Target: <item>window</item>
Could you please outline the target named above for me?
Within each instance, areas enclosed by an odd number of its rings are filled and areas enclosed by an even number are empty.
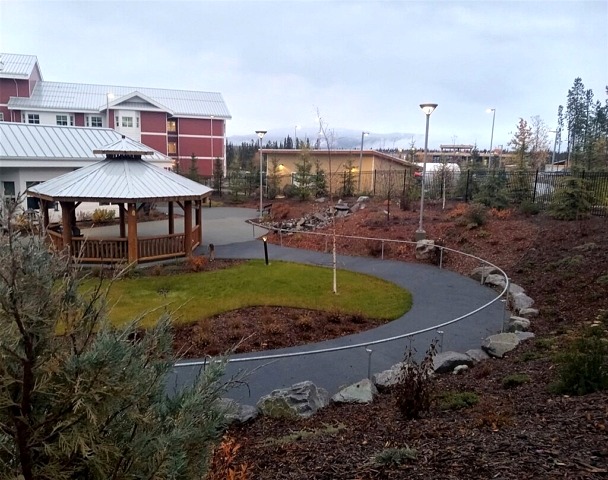
[[[89,127],[102,127],[103,125],[102,117],[100,116],[87,116],[86,119],[86,126]]]
[[[4,197],[14,199],[16,198],[15,182],[11,181],[4,181],[3,184],[3,193]]]
[[[177,143],[175,142],[168,142],[168,154],[176,154],[177,152]]]
[[[27,123],[32,124],[40,124],[40,121],[39,114],[27,114]]]
[[[135,116],[136,124],[136,128],[139,128],[140,126],[140,122],[139,124],[140,119],[138,115],[136,118]]]
[[[117,114],[115,117],[115,125],[117,128],[120,127],[120,122],[119,117]]]
[[[56,115],[56,123],[57,125],[66,126],[68,125],[68,119],[67,115]]]
[[[0,121],[4,121],[4,116],[3,112],[0,112]]]
[[[39,209],[40,207],[40,203],[39,198],[27,196],[27,209]],[[42,182],[38,181],[29,181],[27,182],[26,183],[26,189],[28,189]]]
[[[128,128],[132,128],[133,126],[133,117],[122,117],[122,127]]]
[[[177,132],[177,124],[176,120],[168,120],[167,123],[167,132],[173,133]]]

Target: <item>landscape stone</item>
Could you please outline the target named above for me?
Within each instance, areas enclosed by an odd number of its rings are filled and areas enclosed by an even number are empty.
[[[539,314],[539,310],[534,308],[524,308],[519,311],[519,316],[527,318],[533,318],[538,316]]]
[[[356,202],[359,203],[363,203],[371,201],[369,196],[359,196]]]
[[[485,360],[488,360],[490,357],[484,350],[480,349],[471,349],[466,351],[466,355],[467,355],[476,363],[478,363]]]
[[[459,366],[455,367],[452,373],[455,375],[463,374],[463,373],[469,369],[469,366],[465,365],[457,365]]]
[[[529,330],[531,322],[526,318],[518,316],[511,316],[507,323],[507,332],[521,332]]]
[[[350,208],[350,212],[353,213],[357,212],[361,207],[361,205],[360,203],[356,203],[351,207]]]
[[[531,332],[527,332],[520,331],[516,332],[515,333],[515,334],[521,342],[521,341],[525,341],[535,337],[535,334]]]
[[[534,304],[534,300],[530,297],[523,293],[516,294],[512,294],[511,297],[512,303],[514,310],[518,313],[523,309],[528,309]]]
[[[416,245],[415,254],[417,260],[429,260],[434,253],[435,248],[435,244],[434,240],[423,239],[418,241]]]
[[[482,345],[482,349],[492,357],[499,358],[503,358],[505,354],[515,349],[520,344],[520,340],[516,334],[512,333],[499,333],[501,334],[491,335],[485,339]]]
[[[244,423],[254,419],[258,416],[258,409],[255,407],[250,405],[240,404],[234,400],[227,398],[221,398],[219,401],[221,408],[225,409],[226,412],[225,417],[229,424],[236,422],[239,423]]]
[[[329,396],[327,391],[321,388],[317,388],[315,384],[310,381],[305,381],[293,385],[287,388],[274,390],[268,395],[262,396],[256,405],[261,414],[271,417],[276,418],[310,417],[319,409],[328,405],[329,401]]]
[[[384,390],[398,383],[400,378],[403,363],[397,363],[389,369],[376,374],[372,375],[372,381],[376,387],[380,390]]]
[[[462,365],[473,366],[475,361],[469,356],[462,353],[451,351],[436,354],[433,359],[433,366],[434,372],[439,374],[453,371],[455,367]]]
[[[371,403],[378,391],[375,385],[368,379],[363,379],[361,381],[342,389],[331,398],[332,402],[339,403]]]
[[[483,267],[478,267],[474,269],[470,275],[470,277],[480,282],[481,282],[482,277],[485,278],[489,275],[494,274],[500,274],[500,272],[497,268],[489,266],[485,266]]]

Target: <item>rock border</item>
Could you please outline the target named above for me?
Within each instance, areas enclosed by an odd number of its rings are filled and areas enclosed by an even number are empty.
[[[399,382],[402,372],[403,362],[399,362],[388,369],[374,374],[353,384],[343,388],[330,398],[328,392],[309,381],[300,382],[289,387],[275,390],[261,398],[255,406],[242,404],[230,399],[222,399],[221,403],[227,410],[226,418],[228,423],[236,422],[241,423],[250,421],[261,415],[277,418],[307,418],[331,403],[358,403],[367,404],[372,403],[377,394],[388,389]],[[538,316],[539,311],[532,307],[534,300],[525,294],[525,290],[517,284],[510,283],[508,293],[508,305],[517,315],[509,313],[506,317],[504,327],[505,331],[489,336],[483,340],[479,349],[471,349],[464,353],[449,351],[437,353],[433,360],[433,374],[460,374],[480,363],[492,358],[500,359],[518,347],[522,342],[535,337],[534,333],[528,331],[531,325],[531,318]],[[470,277],[493,288],[504,289],[506,285],[504,276],[494,267],[478,267],[471,273]]]

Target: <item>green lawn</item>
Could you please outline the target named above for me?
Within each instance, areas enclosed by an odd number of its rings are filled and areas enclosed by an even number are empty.
[[[274,262],[266,267],[263,261],[252,260],[234,267],[215,271],[165,276],[124,279],[115,282],[111,287],[108,300],[110,307],[110,320],[117,325],[127,322],[147,311],[142,324],[150,326],[163,311],[175,312],[172,317],[178,322],[192,322],[224,312],[248,306],[282,306],[329,310],[360,314],[383,321],[389,321],[399,317],[411,308],[411,293],[389,282],[370,276],[342,270],[338,271],[338,295],[332,293],[332,269],[284,262]],[[90,285],[93,280],[88,280],[85,285]]]

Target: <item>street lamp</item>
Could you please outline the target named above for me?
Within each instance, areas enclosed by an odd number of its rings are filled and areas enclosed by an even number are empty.
[[[362,131],[361,138],[361,143],[360,154],[359,165],[358,184],[358,188],[360,194],[361,192],[361,181],[362,163],[363,149],[364,141],[364,137],[370,133],[368,132]]]
[[[294,149],[297,149],[297,131],[300,127],[300,125],[295,125],[294,130]]]
[[[555,164],[556,151],[558,135],[559,130],[553,130],[555,131],[548,131],[555,134],[554,141],[554,145],[552,155],[552,160],[551,164],[553,169]]]
[[[426,233],[423,228],[423,215],[424,203],[425,187],[426,167],[428,151],[428,137],[430,116],[438,105],[436,104],[427,103],[425,104],[420,104],[420,107],[426,116],[425,145],[424,158],[421,187],[420,215],[419,222],[419,227],[416,233],[416,241],[421,240],[426,238]]]
[[[259,145],[260,167],[260,182],[259,186],[260,194],[259,217],[260,220],[262,220],[263,214],[263,175],[262,168],[263,164],[262,149],[262,140],[267,131],[259,130],[255,132],[259,139]]]
[[[489,113],[492,112],[493,116],[490,145],[489,160],[489,167],[492,167],[492,151],[493,139],[495,120],[495,115],[496,109],[494,108],[489,108],[485,111]]]

